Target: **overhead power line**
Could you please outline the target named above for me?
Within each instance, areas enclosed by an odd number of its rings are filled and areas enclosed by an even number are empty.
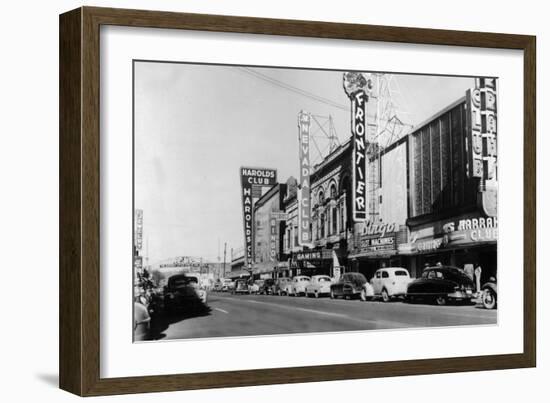
[[[261,73],[256,70],[244,67],[237,67],[238,70],[250,75],[251,75],[272,85],[292,92],[319,102],[335,108],[349,112],[350,108],[346,105],[340,104],[332,100],[315,94],[297,87],[291,85]]]

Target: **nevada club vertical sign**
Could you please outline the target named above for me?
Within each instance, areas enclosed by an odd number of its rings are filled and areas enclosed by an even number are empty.
[[[261,187],[271,187],[276,184],[276,170],[263,168],[254,168],[240,167],[242,201],[243,205],[244,240],[245,254],[244,252],[245,261],[245,265],[250,271],[253,261],[253,215],[254,200],[261,197]]]
[[[310,144],[310,135],[311,115],[305,111],[301,111],[298,116],[299,138],[299,155],[300,167],[298,193],[298,245],[312,247],[311,218],[311,193],[310,172],[311,168],[310,163],[310,154],[309,150]]]

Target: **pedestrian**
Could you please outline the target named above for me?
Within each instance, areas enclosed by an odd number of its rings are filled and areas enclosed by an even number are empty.
[[[465,273],[472,281],[473,283],[474,279],[474,265],[470,263],[469,264],[465,264],[464,269]]]
[[[474,271],[476,284],[476,292],[480,292],[481,288],[481,282],[482,268],[480,264],[478,263],[476,266]]]
[[[149,328],[151,319],[148,311],[145,305],[141,303],[139,297],[138,297],[134,303],[134,340],[139,341],[146,340],[149,332]]]

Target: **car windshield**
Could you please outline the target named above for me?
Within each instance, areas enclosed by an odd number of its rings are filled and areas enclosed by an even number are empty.
[[[190,277],[185,277],[181,277],[173,278],[169,280],[170,287],[177,288],[190,285],[192,283],[196,283],[198,282],[196,278]]]
[[[395,276],[408,276],[408,273],[406,271],[402,270],[396,270],[395,272]]]
[[[347,279],[344,280],[347,281],[353,282],[358,284],[362,284],[366,283],[366,279],[363,275],[359,273],[354,273],[356,274],[351,274],[347,275]]]

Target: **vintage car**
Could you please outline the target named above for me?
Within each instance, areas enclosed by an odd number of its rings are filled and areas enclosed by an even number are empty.
[[[405,268],[397,267],[389,267],[387,268],[382,268],[376,271],[370,282],[375,296],[380,296],[384,302],[389,302],[392,298],[406,295],[408,284],[412,281],[408,272]]]
[[[330,295],[330,287],[332,280],[329,276],[325,275],[315,275],[311,277],[310,281],[305,290],[306,296],[313,296],[317,298],[324,295]]]
[[[307,286],[310,282],[310,277],[301,275],[298,275],[293,277],[289,287],[288,290],[288,295],[295,296],[306,295],[306,291],[305,291]]]
[[[202,305],[206,304],[207,298],[207,294],[205,290],[199,288],[199,281],[197,277],[185,274],[176,274],[168,278],[167,285],[163,288],[164,300],[164,309],[170,312],[180,310],[196,309]]]
[[[276,279],[275,282],[273,289],[273,294],[281,296],[282,295],[287,295],[289,287],[291,282],[291,278],[287,277],[283,277]]]
[[[484,284],[481,288],[481,301],[484,308],[489,309],[496,309],[497,305],[497,281],[495,277],[490,277],[488,282]]]
[[[358,297],[367,300],[367,291],[364,284],[368,284],[367,280],[363,274],[356,272],[349,272],[341,275],[338,281],[331,284],[330,289],[330,297],[333,299],[338,297],[342,297],[346,299],[349,299]]]
[[[412,302],[421,299],[425,299],[434,301],[439,305],[444,305],[449,301],[471,301],[474,295],[474,284],[471,278],[462,270],[456,267],[450,266],[435,266],[424,269],[421,277],[413,281],[408,285],[407,290],[406,299]]]
[[[263,281],[265,280],[256,280],[254,281],[249,283],[248,288],[249,294],[259,294],[261,286],[263,285]]]
[[[262,282],[264,283],[260,286],[259,293],[262,294],[268,295],[273,294],[273,288],[275,284],[275,280],[273,279],[266,279]]]
[[[242,278],[234,280],[235,285],[233,289],[230,291],[234,294],[248,294],[249,292],[249,287],[248,280],[243,278]]]

